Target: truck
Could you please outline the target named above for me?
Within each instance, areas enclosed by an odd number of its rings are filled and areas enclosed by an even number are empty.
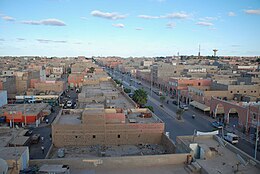
[[[224,139],[229,142],[233,144],[239,143],[238,142],[239,137],[235,134],[231,133],[226,133],[228,134],[224,136]]]

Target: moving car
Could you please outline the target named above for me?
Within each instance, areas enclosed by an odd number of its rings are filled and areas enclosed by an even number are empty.
[[[219,129],[222,129],[224,125],[223,124],[222,122],[215,121],[211,123],[212,126]]]
[[[235,134],[231,133],[226,133],[228,134],[224,136],[224,139],[229,142],[233,144],[239,143],[238,142],[239,137]]]

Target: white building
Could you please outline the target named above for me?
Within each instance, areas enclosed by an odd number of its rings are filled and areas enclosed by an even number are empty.
[[[0,107],[2,107],[2,106],[7,104],[7,91],[5,90],[0,90]]]

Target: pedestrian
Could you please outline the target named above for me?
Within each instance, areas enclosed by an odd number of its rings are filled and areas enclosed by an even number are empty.
[[[43,143],[44,140],[44,137],[42,135],[41,139]]]
[[[46,118],[46,124],[50,123],[49,122],[48,118],[47,120]]]
[[[52,139],[52,134],[51,133],[49,134],[50,140],[51,142]]]
[[[42,154],[44,154],[44,146],[41,146]]]

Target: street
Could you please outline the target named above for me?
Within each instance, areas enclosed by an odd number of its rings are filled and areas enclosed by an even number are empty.
[[[194,135],[194,130],[205,132],[210,132],[216,129],[212,127],[211,123],[214,119],[206,115],[202,112],[196,109],[189,106],[188,111],[185,111],[183,115],[182,120],[176,120],[176,114],[177,106],[169,102],[168,104],[165,102],[161,103],[159,96],[153,92],[151,94],[150,85],[143,82],[140,86],[137,82],[139,81],[128,75],[117,72],[110,71],[110,74],[116,79],[123,81],[124,87],[131,88],[133,93],[134,90],[142,88],[146,91],[148,95],[148,99],[147,106],[149,105],[154,108],[154,113],[161,119],[165,122],[166,131],[170,133],[170,138],[174,141],[176,140],[176,136],[190,135]],[[250,155],[254,157],[254,149],[255,151],[254,145],[248,142],[242,137],[240,137],[239,142],[235,146]],[[260,154],[258,150],[257,155],[257,159],[260,160]],[[194,120],[192,117],[192,114],[196,116]],[[153,87],[151,88],[154,90],[157,88]],[[163,104],[163,107],[159,106]],[[227,133],[226,129],[224,132]]]

